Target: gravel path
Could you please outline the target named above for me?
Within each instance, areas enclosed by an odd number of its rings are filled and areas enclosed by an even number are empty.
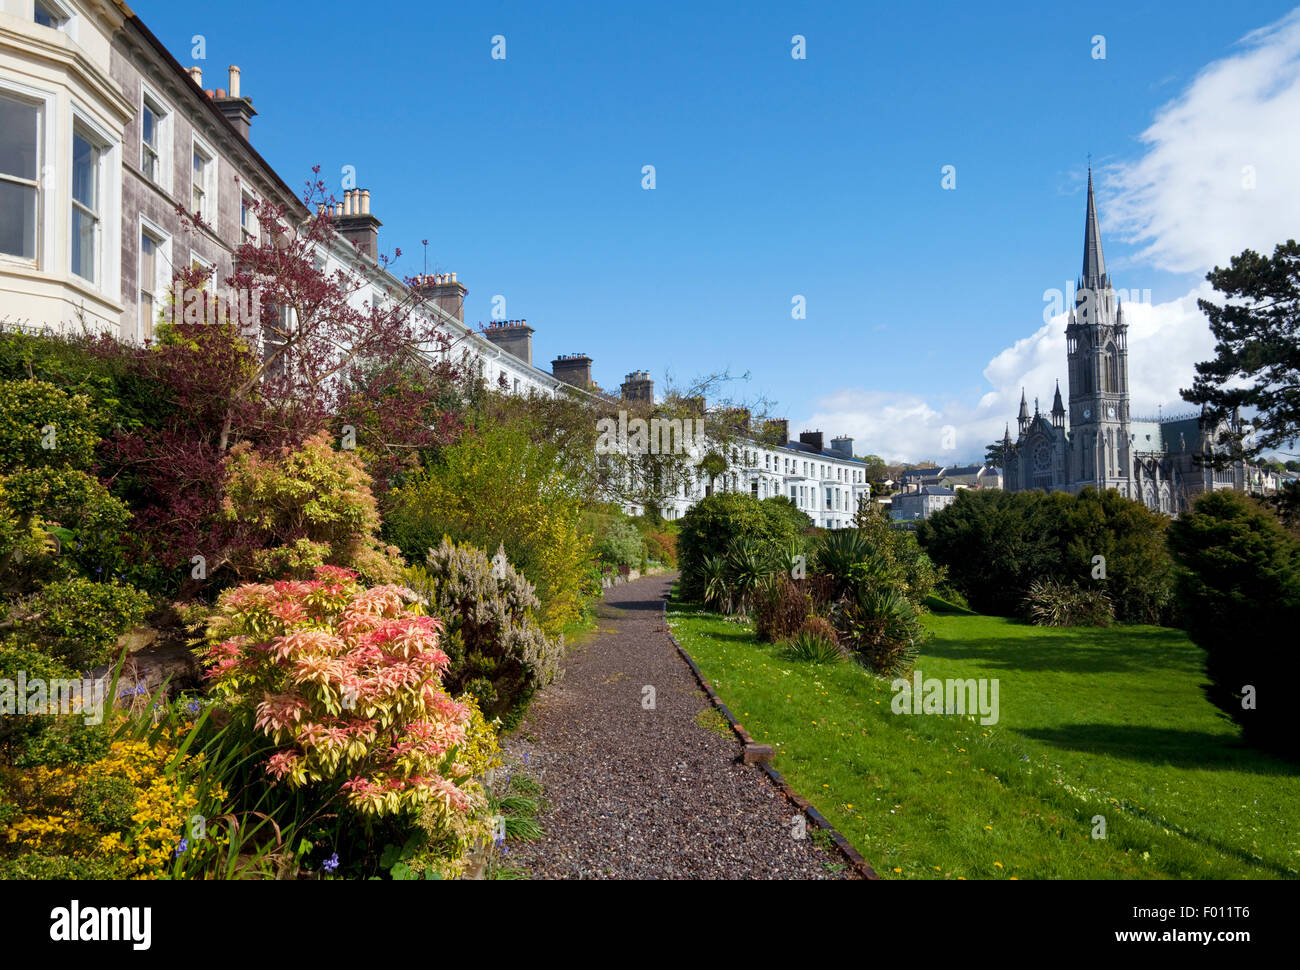
[[[510,761],[522,764],[544,786],[550,811],[537,817],[547,835],[533,844],[511,842],[510,863],[523,866],[532,878],[640,878],[661,879],[760,878],[853,878],[852,870],[833,872],[826,867],[844,862],[842,856],[792,836],[793,807],[758,768],[737,762],[741,747],[734,738],[700,726],[696,716],[712,707],[666,635],[661,606],[672,577],[652,576],[608,590],[599,609],[598,633],[569,650],[562,679],[539,695],[521,726],[503,744]],[[655,687],[654,710],[643,707],[643,687]]]

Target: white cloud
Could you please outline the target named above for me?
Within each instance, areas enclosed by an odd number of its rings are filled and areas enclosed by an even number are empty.
[[[1271,254],[1275,245],[1294,237],[1300,224],[1300,192],[1295,191],[1300,159],[1300,14],[1299,8],[1286,17],[1241,39],[1240,52],[1207,66],[1180,95],[1159,110],[1155,120],[1139,138],[1147,150],[1138,160],[1107,167],[1103,228],[1142,246],[1136,257],[1160,269],[1176,272],[1203,272],[1247,248]]]
[[[1159,110],[1152,125],[1140,136],[1145,149],[1140,158],[1108,167],[1102,206],[1102,227],[1142,246],[1136,258],[1163,271],[1203,273],[1248,247],[1264,253],[1300,232],[1300,196],[1295,183],[1300,157],[1300,7],[1285,18],[1242,39],[1239,52],[1206,67],[1180,95]],[[986,444],[1001,437],[1007,421],[1014,423],[1023,386],[1032,409],[1036,395],[1043,410],[1050,410],[1056,378],[1065,378],[1064,315],[994,356],[983,372],[991,388],[976,402],[867,390],[840,390],[820,399],[807,425],[855,437],[858,453],[875,452],[889,461],[935,460],[941,463],[982,459]],[[1213,293],[1204,281],[1182,298],[1156,305],[1125,302],[1125,316],[1130,328],[1129,374],[1134,416],[1190,410],[1178,393],[1192,383],[1195,362],[1210,358],[1215,343],[1195,300]],[[956,448],[944,451],[944,428],[954,428]],[[1243,187],[1244,167],[1253,166],[1255,188]]]

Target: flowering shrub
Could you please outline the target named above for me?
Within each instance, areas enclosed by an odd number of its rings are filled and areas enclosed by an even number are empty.
[[[440,680],[450,660],[439,646],[442,622],[409,605],[415,594],[392,585],[364,590],[351,570],[318,566],[313,580],[247,585],[223,593],[209,628],[208,674],[217,700],[279,747],[264,765],[268,776],[294,790],[317,784],[342,792],[351,808],[370,818],[431,809],[437,813],[454,814],[470,811],[473,800],[460,783],[472,772],[460,752],[471,724],[472,708],[449,697]]]
[[[246,542],[235,546],[230,561],[242,579],[307,578],[315,567],[328,564],[353,569],[368,582],[388,582],[398,578],[397,549],[383,546],[377,539],[380,521],[369,479],[355,452],[335,451],[328,436],[322,431],[295,449],[285,448],[270,456],[254,450],[247,441],[232,447],[226,462],[227,477],[223,500],[224,517],[246,529]]]
[[[180,756],[173,735],[164,728],[152,744],[137,739],[114,740],[107,755],[89,764],[40,765],[6,779],[8,813],[0,813],[0,851],[17,857],[3,866],[4,872],[44,871],[93,872],[97,878],[161,878],[170,874],[187,833],[187,826],[200,800],[191,779],[203,771],[203,754]],[[222,801],[226,794],[216,785],[213,795]]]

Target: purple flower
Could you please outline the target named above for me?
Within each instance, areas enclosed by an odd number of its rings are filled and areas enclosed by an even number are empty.
[[[186,706],[186,710],[192,715],[197,715],[201,708],[199,701],[195,700],[191,700]]]
[[[179,842],[177,847],[174,852],[174,856],[178,856],[188,850],[188,839],[183,837]]]
[[[327,859],[322,864],[322,869],[328,873],[332,873],[336,871],[339,866],[339,859],[336,851]]]

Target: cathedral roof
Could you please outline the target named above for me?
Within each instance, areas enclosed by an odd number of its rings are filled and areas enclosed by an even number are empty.
[[[1082,282],[1084,287],[1092,289],[1104,288],[1106,273],[1099,226],[1096,209],[1091,171],[1089,167],[1088,182],[1087,209],[1086,214]]]
[[[1065,408],[1063,403],[1058,379],[1056,383],[1055,396],[1052,411],[1052,415],[1065,415]]]

